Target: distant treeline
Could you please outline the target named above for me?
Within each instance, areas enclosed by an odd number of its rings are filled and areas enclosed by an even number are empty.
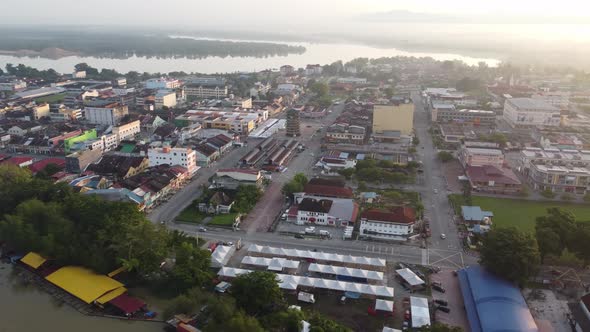
[[[134,55],[144,57],[174,57],[203,58],[211,56],[228,57],[228,56],[253,57],[285,56],[289,54],[301,54],[306,51],[305,47],[275,43],[259,42],[241,42],[206,40],[196,40],[188,38],[171,38],[163,34],[147,35],[136,33],[92,32],[66,31],[23,31],[10,29],[6,30],[0,29],[0,50],[7,51],[29,50],[39,52],[47,49],[56,48],[88,56],[119,58],[127,58]]]

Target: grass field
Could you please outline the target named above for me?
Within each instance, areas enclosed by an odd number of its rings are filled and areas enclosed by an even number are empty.
[[[214,216],[210,222],[208,223],[209,225],[228,226],[232,226],[236,218],[237,213],[231,213],[227,214],[222,214]]]
[[[585,221],[590,222],[590,205],[582,204],[571,204],[559,202],[547,202],[533,201],[476,196],[472,196],[473,205],[480,206],[483,210],[492,211],[494,214],[493,221],[495,226],[502,227],[514,226],[522,230],[534,232],[535,223],[535,219],[540,216],[546,215],[547,208],[558,207],[564,210],[572,212],[576,217],[576,221]],[[452,195],[451,200],[458,204],[462,203],[462,195]]]
[[[37,98],[34,100],[38,103],[42,103],[45,102],[50,104],[52,103],[56,103],[61,101],[64,100],[65,96],[65,93],[61,94],[59,94],[51,95],[43,97]]]
[[[202,221],[206,216],[206,215],[200,212],[196,206],[197,205],[193,202],[176,217],[176,220],[183,222],[197,223],[201,223]]]

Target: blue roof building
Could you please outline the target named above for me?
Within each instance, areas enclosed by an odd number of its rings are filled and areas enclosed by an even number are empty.
[[[499,278],[479,266],[471,266],[458,271],[458,276],[470,327],[470,331],[475,332],[539,332],[538,328],[519,289],[507,281]]]
[[[493,217],[493,212],[489,211],[484,211],[478,206],[461,206],[462,216],[464,221],[469,222],[483,222],[486,217],[491,218]]]

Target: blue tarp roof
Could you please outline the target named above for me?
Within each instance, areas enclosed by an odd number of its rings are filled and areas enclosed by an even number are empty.
[[[489,211],[482,211],[480,207],[478,206],[461,206],[462,214],[464,220],[467,221],[481,221],[486,217],[493,217],[493,212]]]
[[[519,289],[505,280],[499,278],[479,266],[471,266],[458,271],[458,275],[471,332],[538,332],[537,326]]]

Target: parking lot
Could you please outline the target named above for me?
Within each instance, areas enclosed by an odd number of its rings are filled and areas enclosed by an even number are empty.
[[[439,310],[434,311],[434,321],[446,324],[460,327],[465,331],[469,331],[469,327],[465,310],[462,294],[460,288],[458,279],[451,270],[443,270],[431,276],[431,282],[440,282],[445,290],[445,294],[434,290],[432,292],[433,300],[440,299],[448,302],[448,306],[450,309],[450,313],[445,313]]]
[[[322,226],[314,225],[316,231],[312,234],[307,234],[304,236],[316,237],[320,237],[320,231],[326,231],[330,233],[331,238],[343,239],[344,233],[344,227]],[[281,233],[287,233],[300,234],[305,233],[305,229],[311,226],[307,225],[297,225],[293,222],[281,221],[277,227],[277,231]]]

